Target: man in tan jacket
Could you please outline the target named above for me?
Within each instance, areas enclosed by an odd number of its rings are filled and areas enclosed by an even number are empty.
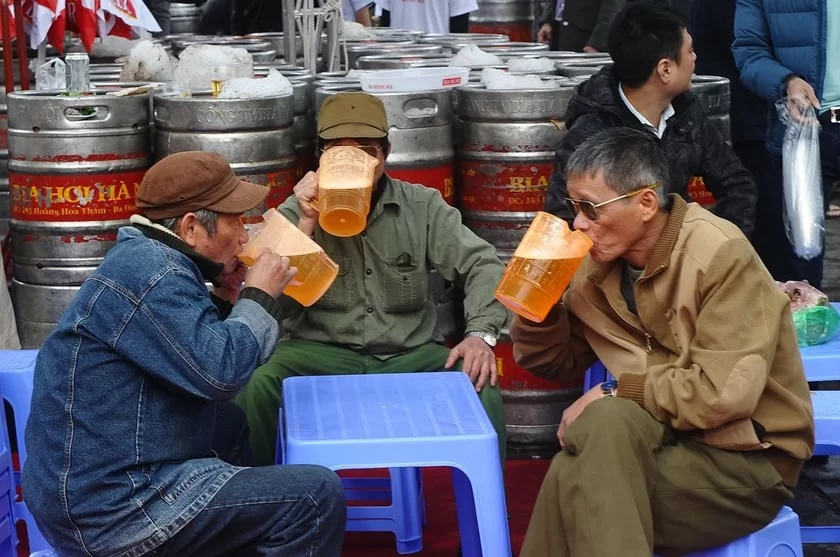
[[[559,380],[577,379],[599,358],[617,379],[592,388],[566,410],[557,435],[564,450],[554,458],[539,495],[521,554],[525,557],[650,557],[653,552],[668,557],[723,545],[766,526],[790,498],[803,464],[812,454],[814,439],[812,407],[793,328],[789,304],[737,226],[662,190],[668,179],[668,163],[654,136],[623,127],[598,134],[583,144],[568,161],[569,209],[576,215],[574,225],[595,243],[562,300],[540,324],[517,317],[510,328],[517,362],[537,376]]]

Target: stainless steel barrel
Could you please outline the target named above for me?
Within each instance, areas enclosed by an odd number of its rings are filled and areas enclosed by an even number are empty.
[[[558,62],[557,67],[557,74],[561,76],[570,77],[591,76],[599,71],[606,65],[611,63],[610,59],[604,58],[589,60],[571,60]]]
[[[9,227],[9,216],[10,208],[9,191],[8,168],[8,113],[5,86],[0,87],[0,238],[4,237]]]
[[[537,211],[542,210],[550,176],[554,169],[555,149],[565,131],[562,121],[574,90],[570,85],[552,89],[512,90],[489,90],[477,83],[456,89],[458,115],[460,128],[457,144],[456,183],[465,224],[477,234],[495,246],[500,257],[506,261],[512,254]]]
[[[391,152],[386,162],[386,170],[389,175],[397,179],[419,184],[439,190],[444,199],[450,204],[454,203],[453,171],[454,151],[452,143],[452,118],[453,114],[451,90],[437,90],[413,93],[374,93],[384,104],[390,129]],[[316,104],[318,109],[328,96],[347,91],[361,91],[360,87],[330,86],[316,89]]]
[[[11,294],[15,310],[17,329],[22,348],[27,349],[39,348],[48,335],[52,332],[61,316],[69,306],[81,287],[77,285],[71,286],[41,285],[24,283],[14,278],[11,287]]]
[[[525,42],[534,40],[535,36],[533,32],[533,15],[532,2],[528,0],[478,0],[478,11],[470,13],[470,31],[474,33],[496,33],[506,35],[513,41]]]
[[[353,69],[358,68],[358,59],[363,56],[387,54],[441,54],[444,48],[440,45],[411,43],[413,44],[401,44],[385,43],[369,44],[363,43],[348,47],[348,68]]]
[[[194,4],[182,3],[172,3],[170,6],[170,34],[197,33],[202,10]]]
[[[505,43],[480,45],[481,50],[498,55],[505,54],[519,54],[519,55],[545,52],[549,52],[549,45],[541,43],[527,42],[507,42]],[[452,50],[455,52],[459,51],[465,45],[458,45]]]
[[[398,69],[404,69],[412,67],[422,67],[421,63],[425,61],[438,61],[442,65],[447,65],[452,56],[451,54],[388,54],[372,55],[366,54],[357,58],[356,63],[358,69],[363,70]],[[432,46],[439,47],[439,45],[430,45]]]
[[[508,448],[521,454],[541,455],[546,453],[553,454],[558,446],[556,435],[564,410],[581,395],[580,383],[565,383],[549,381],[537,377],[517,365],[513,356],[513,347],[507,330],[504,329],[495,350],[498,376],[503,398]]]
[[[265,202],[266,208],[278,205],[290,195],[296,181],[296,165],[293,130],[294,110],[294,95],[254,99],[217,99],[207,92],[194,94],[192,98],[180,98],[158,94],[154,98],[154,117],[156,128],[156,155],[159,160],[170,154],[185,151],[209,151],[218,153],[227,159],[238,176],[243,179],[270,186],[272,190]]]
[[[100,93],[85,97],[63,97],[51,92],[17,92],[7,96],[9,111],[9,180],[10,184],[12,247],[15,279],[21,283],[41,286],[35,290],[46,292],[81,284],[115,242],[117,229],[136,211],[135,200],[136,190],[151,161],[149,138],[149,95],[108,97]],[[20,321],[18,327],[22,341],[28,334],[28,322],[45,323],[30,313],[35,310],[30,299],[15,297],[13,301]],[[16,291],[33,291],[22,287]],[[64,306],[54,309],[60,314]]]

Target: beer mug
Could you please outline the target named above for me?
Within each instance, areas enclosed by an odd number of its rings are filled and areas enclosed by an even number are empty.
[[[328,257],[322,248],[273,207],[263,214],[264,223],[253,226],[249,231],[249,240],[243,247],[243,251],[238,258],[247,265],[253,265],[258,254],[263,248],[267,248],[279,255],[288,257],[292,266],[298,268],[298,273],[282,292],[293,298],[305,307],[311,306],[323,296],[336,279],[338,272],[338,265]]]
[[[571,231],[564,220],[545,212],[538,212],[514,253],[495,292],[495,296],[501,303],[520,316],[535,322],[542,322],[548,313],[559,301],[581,263],[592,247],[592,241],[580,231]]]
[[[324,231],[334,236],[349,237],[357,235],[364,230],[369,211],[374,177],[378,159],[355,147],[339,146],[325,150],[320,159],[318,174],[318,200],[311,202],[319,212],[319,224]]]

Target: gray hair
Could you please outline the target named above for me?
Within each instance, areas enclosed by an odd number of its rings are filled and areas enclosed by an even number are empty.
[[[205,209],[200,209],[193,212],[197,220],[206,230],[211,237],[215,236],[219,214],[213,211]],[[184,217],[182,216],[175,217],[157,220],[155,223],[177,234],[177,229],[179,221]]]
[[[669,166],[668,161],[656,138],[650,133],[627,128],[616,128],[600,132],[583,142],[572,154],[566,166],[567,180],[573,177],[595,174],[601,172],[605,183],[619,195],[623,195],[647,186],[661,184],[656,190],[660,208],[665,210],[669,205],[668,191],[669,177]]]

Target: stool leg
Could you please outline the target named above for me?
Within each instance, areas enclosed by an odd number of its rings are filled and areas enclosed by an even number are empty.
[[[489,557],[498,556],[511,557],[509,532],[501,463],[489,457],[483,461],[474,462],[474,466],[467,465],[463,470],[453,469],[453,475],[463,555],[464,557],[477,556]],[[476,485],[480,489],[472,489]]]
[[[422,519],[418,500],[419,486],[417,468],[409,467],[389,468],[391,476],[392,507],[395,523],[395,532],[397,540],[397,550],[399,554],[415,553],[422,550]]]

